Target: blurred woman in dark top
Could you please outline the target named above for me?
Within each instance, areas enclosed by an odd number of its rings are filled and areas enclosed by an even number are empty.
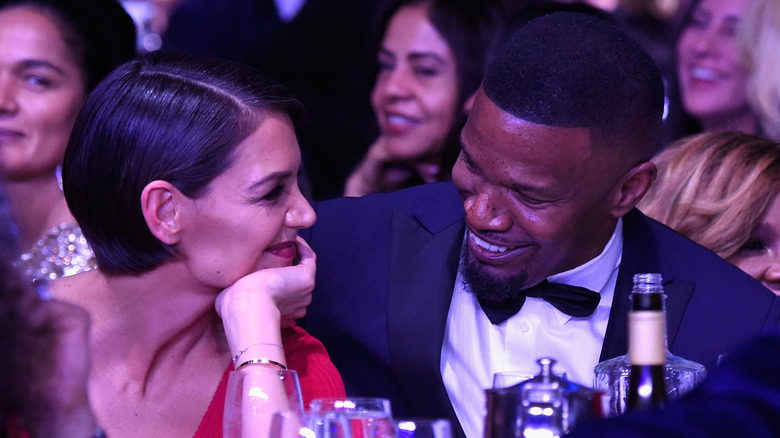
[[[418,184],[449,180],[451,168],[459,152],[459,134],[466,118],[464,102],[479,86],[487,59],[497,38],[500,27],[498,8],[489,1],[400,0],[390,4],[379,29],[382,36],[377,52],[378,71],[371,97],[372,105],[381,134],[369,148],[363,159],[347,180],[344,191],[346,196],[360,196],[368,193],[390,191]]]

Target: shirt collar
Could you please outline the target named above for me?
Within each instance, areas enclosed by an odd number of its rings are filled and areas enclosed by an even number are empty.
[[[576,286],[584,287],[597,292],[602,293],[611,277],[615,269],[619,267],[622,254],[623,241],[622,224],[622,218],[619,218],[615,228],[610,239],[601,253],[597,256],[584,264],[567,271],[552,275],[547,278],[550,282],[566,284]]]

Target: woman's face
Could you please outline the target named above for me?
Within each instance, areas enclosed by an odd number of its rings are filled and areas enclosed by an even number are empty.
[[[297,255],[296,241],[297,229],[313,225],[316,215],[298,188],[297,176],[301,160],[299,149],[291,121],[287,115],[274,112],[266,112],[258,129],[237,147],[232,165],[209,184],[207,193],[199,198],[185,200],[182,213],[182,235],[179,249],[186,259],[194,276],[204,283],[219,288],[227,287],[243,276],[261,269],[292,265]]]
[[[410,160],[438,154],[442,149],[460,110],[458,103],[458,78],[455,58],[447,43],[428,20],[426,8],[421,4],[401,7],[390,20],[378,54],[379,72],[372,93],[372,104],[382,135],[386,138],[389,151],[400,160]]]
[[[780,295],[780,195],[778,195],[770,205],[763,219],[751,236],[748,242],[732,257],[728,261],[735,265],[762,283],[775,293]]]
[[[42,175],[54,175],[54,169],[62,160],[69,135],[86,95],[84,74],[74,60],[75,56],[67,45],[56,22],[46,14],[24,7],[8,7],[0,11],[0,171],[6,181],[27,180]]]
[[[702,0],[694,9],[685,25],[677,44],[678,74],[682,102],[686,111],[705,125],[708,119],[726,119],[750,112],[746,96],[746,85],[748,74],[741,63],[736,43],[736,36],[739,20],[746,8],[753,0]]]

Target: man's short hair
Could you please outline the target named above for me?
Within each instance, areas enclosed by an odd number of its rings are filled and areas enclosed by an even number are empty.
[[[484,92],[491,101],[503,110],[518,118],[539,124],[562,127],[584,127],[590,129],[594,143],[615,146],[644,147],[643,154],[647,159],[655,148],[662,118],[664,91],[661,75],[652,58],[631,38],[611,23],[587,14],[568,12],[557,12],[534,19],[514,33],[496,55],[488,67],[483,84]]]

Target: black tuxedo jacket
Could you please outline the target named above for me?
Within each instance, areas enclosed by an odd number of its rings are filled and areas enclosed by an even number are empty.
[[[463,204],[451,183],[427,184],[398,192],[332,200],[316,204],[317,224],[301,233],[319,256],[314,298],[302,325],[323,342],[344,379],[348,395],[390,397],[395,416],[449,417],[458,433],[462,435],[441,378],[440,355],[465,227]],[[670,350],[675,354],[701,363],[713,371],[720,354],[729,353],[735,346],[764,330],[777,327],[780,303],[767,288],[711,252],[634,210],[623,218],[624,247],[611,313],[601,355],[601,360],[627,353],[627,314],[634,273],[661,272],[667,300],[667,327]]]

